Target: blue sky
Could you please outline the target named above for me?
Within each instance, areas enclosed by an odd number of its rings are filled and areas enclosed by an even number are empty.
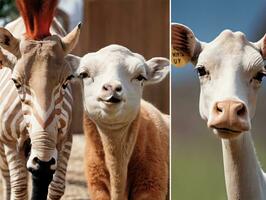
[[[256,41],[256,40],[263,35],[258,36],[256,33],[257,28],[263,25],[261,19],[264,15],[264,24],[266,27],[266,13],[264,14],[266,8],[266,4],[265,0],[257,0],[253,1],[247,0],[182,0],[172,0],[172,6],[171,14],[172,22],[176,22],[184,24],[191,28],[195,34],[200,40],[208,42],[215,38],[222,30],[226,29],[230,29],[234,31],[240,31],[246,34],[247,38],[252,41]],[[190,74],[194,72],[192,66],[180,69],[173,68],[172,73],[173,77],[172,79],[174,84],[177,83],[178,79],[183,81],[183,79],[187,80],[196,77]]]

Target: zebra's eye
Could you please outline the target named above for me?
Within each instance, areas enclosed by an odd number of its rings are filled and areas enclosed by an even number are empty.
[[[72,75],[71,75],[67,77],[63,85],[62,86],[63,89],[67,89],[66,88],[68,84],[71,80],[72,79],[75,77]]]
[[[263,72],[259,72],[252,78],[254,79],[261,83],[263,78],[266,74]]]
[[[194,69],[197,71],[199,77],[200,77],[204,76],[208,74],[205,67],[204,66],[200,66]]]
[[[15,79],[12,79],[14,83],[16,88],[19,89],[21,88],[21,84]]]

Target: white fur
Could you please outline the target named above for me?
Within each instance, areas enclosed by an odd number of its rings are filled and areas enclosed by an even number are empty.
[[[260,72],[264,72],[264,65],[265,47],[263,50],[265,38],[256,43],[252,43],[248,41],[243,33],[237,32],[234,33],[229,30],[223,31],[216,39],[209,43],[204,43],[197,40],[191,30],[180,24],[173,24],[172,27],[175,32],[173,41],[179,41],[174,43],[177,47],[182,45],[188,49],[190,54],[185,54],[196,67],[204,67],[208,73],[203,76],[199,76],[201,87],[200,98],[200,102],[199,106],[201,117],[209,123],[213,119],[214,115],[213,109],[217,102],[232,100],[240,102],[244,104],[247,110],[247,119],[250,131],[251,127],[251,120],[255,113],[258,90],[262,84],[255,77]],[[261,168],[256,156],[250,132],[248,131],[235,135],[228,133],[228,138],[221,137],[222,142],[224,166],[227,194],[229,200],[256,200],[266,200],[266,183],[265,176]],[[182,34],[189,36],[186,41],[180,40]],[[214,129],[214,133],[219,136],[219,130]],[[189,46],[186,44],[195,44]]]
[[[146,62],[144,58],[140,55],[132,52],[126,48],[118,45],[111,45],[102,49],[95,53],[90,53],[84,56],[81,60],[79,68],[77,70],[77,75],[84,72],[88,73],[90,77],[83,79],[83,83],[84,107],[94,121],[100,122],[104,121],[113,124],[117,124],[126,122],[130,122],[135,118],[140,106],[140,101],[142,96],[143,88],[145,84],[158,82],[164,78],[168,73],[168,60],[164,58],[154,58]],[[122,98],[122,104],[111,106],[106,106],[106,104],[97,100],[102,90],[103,85],[107,83],[112,83],[114,82],[121,84],[122,88],[121,94]],[[135,80],[140,74],[148,79],[147,80],[141,81]]]

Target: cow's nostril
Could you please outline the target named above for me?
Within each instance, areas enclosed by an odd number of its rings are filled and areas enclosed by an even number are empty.
[[[217,112],[223,112],[223,110],[217,106],[216,109]]]
[[[217,113],[217,114],[222,113],[223,113],[224,109],[224,104],[220,102],[216,103],[215,109]]]
[[[242,116],[246,114],[246,109],[244,105],[242,104],[238,107],[237,114],[238,116]]]

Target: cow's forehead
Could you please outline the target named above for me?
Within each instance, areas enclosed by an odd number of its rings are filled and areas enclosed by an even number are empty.
[[[245,46],[251,46],[251,43],[247,40],[245,35],[243,33],[239,32],[233,32],[229,30],[226,30],[221,33],[212,41],[206,45],[206,50],[217,51],[224,54],[228,53],[232,54],[233,53],[239,54],[239,53],[243,52]]]
[[[263,65],[263,60],[258,49],[255,46],[255,45],[248,41],[245,35],[241,32],[233,32],[230,30],[225,30],[212,41],[204,46],[203,50],[199,58],[199,63],[205,65],[203,64],[208,63],[211,65],[224,65],[225,63],[234,65],[235,66],[241,65],[241,66],[249,68],[253,66],[259,66]]]

